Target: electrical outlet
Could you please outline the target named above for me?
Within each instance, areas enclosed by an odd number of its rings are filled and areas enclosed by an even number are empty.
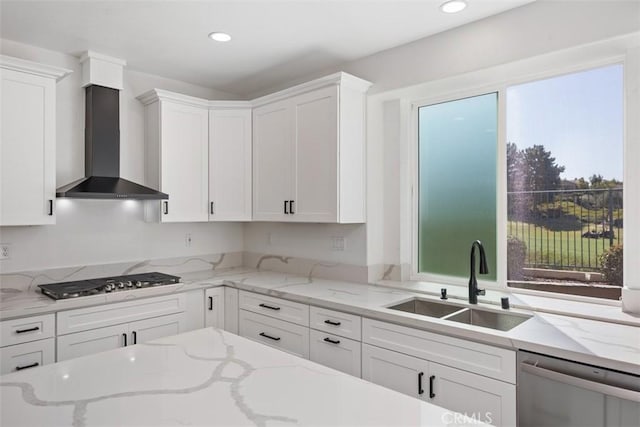
[[[190,247],[192,242],[192,238],[190,233],[186,233],[188,234],[185,234],[185,245],[186,247]]]
[[[10,245],[8,244],[0,244],[0,260],[3,260],[10,259]]]
[[[332,237],[332,250],[335,251],[344,251],[346,247],[346,238],[342,236],[336,236]]]

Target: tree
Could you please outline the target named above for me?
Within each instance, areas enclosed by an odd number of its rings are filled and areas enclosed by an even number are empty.
[[[522,181],[521,164],[521,160],[522,158],[521,153],[515,143],[507,142],[507,191],[510,192],[521,191],[523,183]]]
[[[545,150],[543,145],[535,145],[531,147],[528,147],[521,151],[521,166],[524,183],[524,189],[531,191],[545,191],[558,189],[561,183],[560,174],[565,171],[565,167],[557,165],[555,158],[551,156],[550,152]]]

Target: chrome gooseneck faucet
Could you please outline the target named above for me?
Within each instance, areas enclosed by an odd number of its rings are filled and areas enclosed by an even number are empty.
[[[477,295],[485,295],[485,289],[478,289],[476,277],[475,258],[475,249],[477,246],[479,250],[480,260],[479,274],[488,274],[489,272],[487,264],[485,251],[481,241],[477,240],[472,243],[470,258],[470,268],[469,291],[469,304],[477,304],[478,300]]]

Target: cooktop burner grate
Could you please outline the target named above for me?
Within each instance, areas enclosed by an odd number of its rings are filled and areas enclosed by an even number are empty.
[[[157,272],[146,273],[118,276],[84,280],[38,285],[41,289],[42,293],[54,299],[63,299],[130,290],[179,283],[180,277]]]

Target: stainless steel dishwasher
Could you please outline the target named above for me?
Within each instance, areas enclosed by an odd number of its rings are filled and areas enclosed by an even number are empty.
[[[560,427],[614,427],[640,427],[640,380],[639,376],[519,350],[518,355],[517,399],[518,421],[519,427],[549,426]]]

